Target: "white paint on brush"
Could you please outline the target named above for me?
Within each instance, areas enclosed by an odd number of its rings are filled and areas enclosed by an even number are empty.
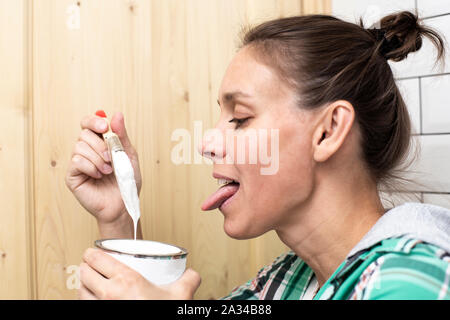
[[[112,151],[112,158],[114,169],[115,176],[126,208],[133,221],[134,225],[134,240],[136,240],[137,227],[138,221],[140,217],[140,206],[136,183],[134,175],[134,171],[130,160],[124,151]]]

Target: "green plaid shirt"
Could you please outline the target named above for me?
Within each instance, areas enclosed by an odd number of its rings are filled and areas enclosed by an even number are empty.
[[[449,284],[450,280],[450,257],[449,253],[436,246],[406,237],[401,237],[384,240],[368,249],[362,250],[344,261],[318,292],[314,299],[355,299],[368,300],[387,299],[391,300],[404,299],[430,300],[441,299],[450,300]],[[279,299],[298,300],[303,298],[307,288],[314,276],[312,269],[291,251],[278,257],[272,264],[261,269],[255,278],[236,288],[227,296],[221,299],[230,300],[270,300]]]

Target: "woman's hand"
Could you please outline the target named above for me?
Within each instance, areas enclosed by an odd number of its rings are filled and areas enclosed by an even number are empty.
[[[65,180],[67,186],[82,206],[96,218],[99,226],[101,237],[113,238],[118,237],[132,238],[134,233],[131,219],[126,210],[113,171],[107,145],[100,134],[107,132],[106,120],[97,116],[87,116],[81,122],[81,132],[73,150],[72,156]],[[122,113],[116,113],[112,118],[110,124],[112,131],[117,134],[133,166],[138,192],[141,188],[141,177],[138,156],[127,135]]]
[[[135,300],[145,299],[150,300],[184,300],[193,299],[193,295],[200,285],[201,280],[199,274],[191,269],[187,269],[179,280],[171,284],[160,286],[155,285],[149,282],[138,273],[115,259],[99,249],[88,248],[83,257],[84,262],[80,266],[80,274],[81,286],[79,292],[79,298],[84,300],[95,299],[103,299],[110,300],[114,299]]]

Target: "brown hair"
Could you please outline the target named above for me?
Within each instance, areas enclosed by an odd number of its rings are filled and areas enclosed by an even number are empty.
[[[411,124],[408,111],[394,79],[388,60],[400,61],[421,48],[423,36],[430,39],[438,50],[438,61],[444,57],[444,43],[441,37],[433,30],[421,24],[417,16],[410,12],[405,11],[387,16],[379,24],[380,28],[366,29],[361,21],[360,25],[346,22],[331,16],[323,15],[312,15],[291,17],[269,21],[245,31],[241,46],[251,46],[259,57],[268,65],[276,69],[282,78],[288,82],[298,93],[299,104],[302,108],[313,109],[338,100],[348,100],[355,108],[356,120],[360,128],[363,157],[369,170],[376,182],[386,183],[393,178],[397,178],[394,171],[406,158],[411,145]]]

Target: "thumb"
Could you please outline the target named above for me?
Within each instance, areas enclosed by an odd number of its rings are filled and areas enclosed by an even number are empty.
[[[133,148],[128,136],[125,126],[124,117],[122,113],[121,112],[117,112],[112,118],[110,124],[112,131],[117,134],[122,144],[126,151],[131,151],[132,147]]]
[[[183,290],[183,295],[187,295],[191,300],[194,294],[197,290],[201,283],[201,278],[199,274],[195,271],[194,270],[189,268],[184,272],[182,276],[176,283],[179,289]]]

